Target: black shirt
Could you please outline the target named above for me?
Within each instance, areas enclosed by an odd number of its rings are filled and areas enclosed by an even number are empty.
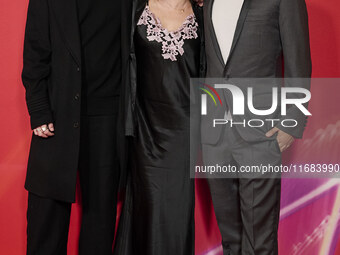
[[[120,36],[121,26],[120,4],[121,0],[77,0],[78,4],[78,14],[80,29],[81,43],[82,51],[83,81],[82,102],[83,110],[82,114],[95,115],[109,115],[117,111],[118,100],[121,78]]]

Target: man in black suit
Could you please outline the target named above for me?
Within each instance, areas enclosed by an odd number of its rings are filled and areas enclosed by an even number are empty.
[[[206,0],[204,4],[207,70],[207,77],[216,78],[223,78],[225,84],[232,84],[236,81],[242,83],[244,78],[279,78],[284,76],[286,80],[285,86],[297,86],[294,82],[290,83],[289,78],[303,78],[298,86],[309,90],[309,79],[311,75],[311,64],[307,12],[304,0],[245,0],[240,3],[241,0]],[[208,179],[218,225],[222,236],[223,254],[252,254],[261,255],[278,254],[277,239],[280,205],[280,179],[275,176],[266,176],[269,178],[222,178]],[[208,105],[208,114],[202,117],[201,131],[202,145],[204,163],[208,165],[220,164],[238,167],[252,165],[268,165],[277,166],[281,164],[281,152],[288,148],[296,138],[301,138],[306,124],[306,116],[295,106],[288,108],[286,119],[297,119],[298,125],[292,129],[279,124],[272,128],[268,125],[258,128],[245,128],[240,126],[218,125],[212,131],[211,122],[217,116],[222,119],[241,121],[240,117],[233,114],[233,103],[231,94],[224,91],[221,97],[223,105],[227,107],[229,114],[225,114],[226,108]],[[262,93],[260,98],[254,98],[260,109],[268,109],[271,105],[271,93]],[[282,118],[276,110],[270,117],[274,119]],[[260,88],[266,90],[272,87]]]
[[[37,255],[66,254],[71,205],[75,200],[76,179],[79,172],[82,203],[82,219],[79,246],[80,254],[108,255],[112,253],[116,214],[117,192],[119,173],[118,153],[116,143],[117,116],[121,83],[121,0],[116,0],[29,0],[24,49],[24,62],[22,78],[26,91],[26,99],[33,132],[25,187],[29,192],[27,218],[27,254]]]

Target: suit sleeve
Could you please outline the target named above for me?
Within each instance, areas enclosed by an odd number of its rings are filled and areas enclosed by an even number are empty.
[[[301,87],[310,90],[310,81],[312,69],[310,49],[309,31],[308,20],[308,15],[305,0],[281,0],[280,5],[280,13],[279,22],[281,41],[283,50],[285,87]],[[295,128],[289,128],[285,127],[280,124],[277,127],[285,132],[290,134],[296,138],[302,138],[303,133],[307,122],[307,117],[294,105],[287,109],[287,114],[284,119],[293,119],[297,120],[298,124]],[[300,97],[297,93],[294,97]],[[303,106],[307,107],[307,103]]]
[[[53,118],[51,110],[48,89],[48,81],[50,76],[51,56],[51,49],[49,33],[49,13],[47,0],[30,0],[29,2],[24,43],[23,65],[22,78],[23,84],[26,90],[26,101],[31,120],[31,128],[33,129],[39,126],[53,122]]]

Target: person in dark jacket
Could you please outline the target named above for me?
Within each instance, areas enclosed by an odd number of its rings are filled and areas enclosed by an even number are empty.
[[[66,254],[71,205],[75,200],[77,174],[79,174],[82,206],[82,219],[78,253],[83,254],[110,255],[112,251],[115,226],[119,165],[116,141],[117,117],[121,84],[121,11],[121,0],[105,0],[30,0],[28,10],[24,47],[24,62],[22,76],[23,83],[26,89],[26,99],[33,132],[25,186],[28,191],[27,232],[27,254],[37,255]]]

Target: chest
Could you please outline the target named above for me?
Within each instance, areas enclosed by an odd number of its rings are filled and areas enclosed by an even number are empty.
[[[171,31],[164,27],[159,18],[154,15],[150,10],[148,6],[146,6],[137,23],[137,28],[134,40],[137,48],[147,50],[149,49],[151,55],[161,55],[165,60],[177,61],[178,57],[183,55],[187,46],[191,47],[199,40],[199,27],[194,14],[192,14],[185,18],[184,22],[175,30]],[[154,50],[151,48],[159,48]]]

